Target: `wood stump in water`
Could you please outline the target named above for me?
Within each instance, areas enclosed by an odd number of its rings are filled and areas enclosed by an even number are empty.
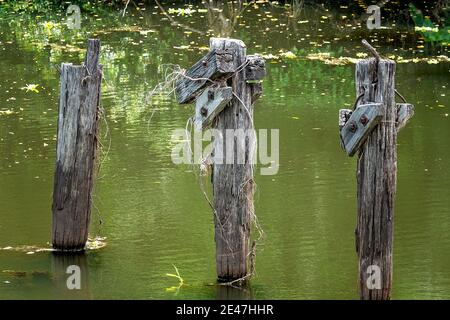
[[[93,181],[97,147],[97,141],[100,93],[102,76],[102,68],[99,64],[100,40],[89,40],[85,61],[84,65],[79,66],[63,63],[61,67],[61,87],[58,122],[56,169],[55,173],[52,212],[53,210],[53,221],[52,244],[55,249],[66,250],[83,250],[87,241],[91,210]]]

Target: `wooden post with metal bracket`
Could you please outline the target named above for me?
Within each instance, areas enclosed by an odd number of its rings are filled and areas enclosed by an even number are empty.
[[[381,59],[373,48],[365,41],[364,46],[369,46],[376,53],[374,58],[363,60],[356,64],[356,94],[359,98],[355,110],[343,109],[339,111],[339,126],[342,146],[350,157],[358,151],[357,186],[357,203],[358,215],[356,231],[356,249],[359,260],[359,290],[360,298],[364,300],[386,300],[391,298],[392,277],[393,223],[397,173],[397,133],[413,115],[413,105],[405,103],[397,104],[395,100],[396,91],[394,85],[396,65],[394,61]]]
[[[211,124],[213,120],[226,106],[230,102],[232,98],[232,91],[231,87],[227,87],[211,88],[211,87],[204,90],[202,94],[197,98],[196,102],[195,117],[194,122],[196,130],[202,130]]]
[[[210,126],[221,135],[222,139],[215,139],[212,158],[213,209],[214,213],[217,275],[220,281],[231,282],[246,280],[252,273],[252,258],[254,254],[250,247],[250,227],[254,214],[253,197],[254,187],[253,176],[254,152],[256,137],[253,126],[253,104],[262,94],[261,81],[266,73],[264,60],[259,56],[246,56],[246,47],[242,41],[233,39],[211,38],[210,43],[210,52],[183,75],[176,83],[176,92],[179,103],[189,103],[196,100],[195,117],[194,123],[197,130],[205,129]],[[246,140],[237,141],[240,137]],[[231,131],[232,137],[228,139]],[[242,137],[241,132],[245,133]]]

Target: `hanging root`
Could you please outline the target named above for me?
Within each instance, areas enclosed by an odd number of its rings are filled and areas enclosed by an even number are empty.
[[[265,234],[254,211],[253,196],[256,191],[256,184],[253,179],[253,165],[250,165],[250,177],[242,183],[239,189],[238,194],[238,198],[245,197],[250,206],[248,209],[249,215],[250,223],[257,232],[258,234],[257,238],[252,240],[250,249],[247,257],[249,265],[249,272],[245,276],[235,280],[227,282],[222,283],[219,285],[228,285],[232,286],[236,284],[241,285],[251,278],[256,274],[256,256],[257,246],[260,241],[263,240]],[[250,192],[248,192],[248,188],[250,188]]]
[[[93,171],[93,177],[95,180],[99,180],[103,178],[103,176],[100,176],[101,169],[104,163],[108,157],[109,152],[111,148],[111,137],[108,123],[105,115],[105,111],[103,107],[99,104],[97,111],[97,129],[95,133],[95,138],[94,140],[96,145],[95,148],[95,167]],[[99,231],[100,233],[103,222],[102,214],[96,204],[97,199],[101,202],[97,197],[95,193],[95,187],[94,192],[92,196],[92,208],[96,214],[98,221]],[[105,133],[102,138],[100,134],[100,120],[103,120],[105,124]],[[103,139],[108,139],[108,145],[105,149],[105,145],[102,143]]]
[[[227,79],[231,78],[234,74],[231,75],[226,78],[220,79],[214,81],[208,78],[193,78],[186,75],[186,69],[181,68],[181,66],[174,64],[163,64],[158,67],[158,73],[163,73],[164,80],[156,85],[150,92],[148,92],[144,100],[145,105],[151,104],[152,98],[158,95],[169,96],[175,93],[176,82],[179,78],[183,77],[192,81],[208,81],[214,86],[220,87],[221,86],[225,86]],[[251,115],[248,109],[239,97],[233,92],[233,95],[241,102],[245,109],[248,115],[251,120],[253,127],[253,120]],[[238,67],[234,73],[239,72],[248,65],[249,61],[250,60],[246,60],[243,64]],[[150,125],[150,123],[156,110],[153,109],[148,123],[148,128]],[[203,92],[199,91],[194,99],[194,100]]]
[[[212,164],[211,155],[208,155],[203,158],[202,158],[199,169],[200,173],[201,176],[205,176],[212,172]]]
[[[146,96],[145,101],[148,104],[155,95],[163,94],[168,96],[172,95],[175,91],[175,85],[176,81],[181,75],[185,73],[185,70],[178,65],[174,64],[163,64],[158,67],[158,73],[162,73],[164,80],[156,85]]]
[[[256,273],[255,265],[256,261],[256,250],[257,242],[258,241],[254,240],[252,242],[251,249],[248,255],[249,257],[249,262],[250,272],[249,272],[244,276],[240,278],[231,281],[219,283],[219,285],[224,286],[233,286],[236,284],[240,285],[245,284],[247,280],[251,279]]]
[[[220,220],[216,210],[205,189],[203,178],[207,175],[207,173],[212,171],[212,163],[211,154],[202,159],[200,164],[196,165],[194,160],[192,163],[192,171],[199,183],[200,189],[205,199],[212,210],[214,215],[215,220],[217,225],[219,225],[221,235],[225,234],[223,225]],[[193,155],[190,140],[192,136],[193,126],[193,117],[189,117],[186,123],[185,130],[185,139],[188,144],[188,151],[190,155]],[[227,239],[225,237],[224,239],[230,252],[233,251]]]
[[[157,96],[164,96],[169,97],[175,93],[175,89],[176,81],[185,73],[185,69],[181,68],[179,65],[173,64],[163,64],[158,66],[158,73],[162,73],[164,80],[155,85],[145,96],[144,101],[144,105],[152,105],[152,99]],[[156,108],[152,108],[150,118],[149,118],[147,127],[149,128],[150,124],[155,112],[156,112]]]
[[[255,274],[255,270],[256,250],[257,244],[263,237],[264,233],[254,212],[253,201],[253,195],[256,188],[256,185],[253,179],[253,164],[249,164],[250,168],[249,174],[249,178],[242,183],[239,188],[238,195],[239,200],[246,196],[247,201],[250,205],[248,218],[250,223],[257,230],[258,238],[252,241],[251,247],[247,256],[249,264],[249,272],[244,277],[228,282],[221,283],[221,285],[231,285],[244,282]],[[186,71],[177,65],[166,65],[164,81],[155,86],[153,90],[147,95],[146,103],[148,104],[152,97],[158,94],[164,93],[171,96],[175,91],[175,83],[181,77],[194,81],[208,81],[213,86],[221,87],[226,85],[226,81],[248,65],[249,60],[246,60],[243,64],[238,67],[235,73],[225,78],[219,79],[214,81],[208,78],[193,78],[186,75]],[[205,189],[203,179],[209,172],[213,172],[213,161],[211,155],[206,155],[197,166],[194,162],[193,165],[193,172],[199,182],[201,191],[206,201],[213,211],[216,226],[219,230],[220,234],[226,245],[231,255],[233,250],[230,244],[224,225],[226,224],[229,217],[225,217],[225,219],[220,219],[216,210]],[[192,117],[187,120],[185,131],[186,133],[186,140],[188,144],[189,154],[192,155],[191,141],[193,126],[193,119]],[[250,122],[252,128],[254,128],[253,117],[251,111],[237,94],[233,91],[233,95],[243,107],[246,114]],[[250,149],[252,152],[256,147],[256,139],[252,139],[253,144]],[[251,189],[248,196],[248,188],[252,188]],[[197,95],[201,94],[200,91]]]
[[[249,259],[249,267],[250,271],[248,275],[249,275],[249,279],[256,274],[256,252],[258,243],[264,238],[264,232],[260,224],[257,216],[255,213],[253,202],[248,201],[251,203],[250,214],[250,222],[253,227],[256,231],[258,235],[257,238],[252,241],[251,248],[248,255]],[[254,181],[252,177],[242,184],[245,185],[250,184],[251,191],[251,195],[252,199],[257,187],[256,183]],[[240,192],[244,192],[245,188],[241,188]],[[253,164],[251,169],[253,173]]]

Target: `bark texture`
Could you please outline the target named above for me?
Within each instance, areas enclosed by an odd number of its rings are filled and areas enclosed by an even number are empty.
[[[358,103],[365,104],[370,102],[381,103],[383,114],[381,122],[371,133],[359,153],[357,176],[358,185],[357,189],[358,215],[356,232],[356,248],[359,259],[359,288],[360,298],[366,300],[389,300],[391,295],[392,276],[393,222],[396,187],[397,157],[396,148],[397,133],[396,124],[397,110],[395,100],[395,62],[388,60],[381,60],[377,63],[376,59],[368,59],[357,63],[356,70],[356,92],[357,96],[364,92],[364,96]],[[369,274],[368,269],[371,265],[380,267],[381,289],[370,289],[368,283],[376,284],[375,278],[377,274]]]
[[[215,140],[214,152],[223,147],[223,164],[214,163],[212,176],[214,200],[214,209],[217,273],[220,281],[230,281],[242,278],[249,274],[249,248],[250,228],[253,210],[253,172],[251,162],[252,155],[250,144],[250,139],[245,139],[243,163],[238,163],[242,149],[238,146],[239,142],[237,138],[234,139],[234,148],[230,149],[226,138],[226,129],[253,129],[252,94],[251,86],[245,82],[245,69],[241,68],[229,81],[235,95],[229,104],[216,118],[213,127],[221,132],[223,137],[222,141]],[[244,64],[246,60],[246,48],[243,42],[239,40],[213,38],[210,42],[210,49],[227,50],[233,54],[233,62],[236,69]],[[225,164],[226,157],[234,159],[234,164]],[[221,142],[224,146],[218,146]]]
[[[52,243],[54,248],[62,250],[80,250],[84,248],[87,241],[91,210],[93,179],[97,145],[97,137],[99,112],[100,89],[102,76],[101,67],[98,63],[99,58],[100,42],[96,40],[89,40],[85,63],[82,67],[63,63],[61,69],[61,89],[58,122],[57,155],[52,209],[53,213],[53,228]]]

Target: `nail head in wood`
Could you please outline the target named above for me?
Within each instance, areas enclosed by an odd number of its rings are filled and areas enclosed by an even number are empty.
[[[214,100],[215,94],[214,95],[215,91],[213,90],[208,90],[208,100]]]
[[[368,122],[368,118],[363,114],[360,119],[360,123],[365,126]]]

